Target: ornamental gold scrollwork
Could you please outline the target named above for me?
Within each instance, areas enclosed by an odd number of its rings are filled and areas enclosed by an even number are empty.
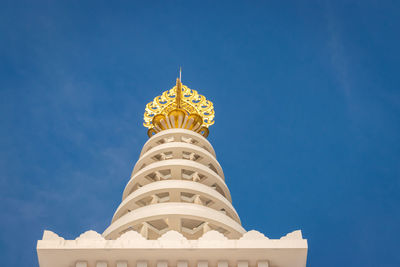
[[[159,114],[168,115],[168,113],[176,109],[182,109],[187,112],[187,115],[194,114],[198,114],[202,119],[202,123],[201,127],[208,135],[208,127],[214,124],[214,119],[215,115],[213,105],[213,103],[205,98],[204,96],[199,94],[196,90],[191,89],[184,85],[180,84],[182,89],[181,94],[181,100],[178,107],[176,96],[178,90],[176,86],[164,92],[159,96],[155,97],[154,100],[146,105],[144,116],[144,121],[143,125],[151,130],[154,127],[153,122],[154,117]]]

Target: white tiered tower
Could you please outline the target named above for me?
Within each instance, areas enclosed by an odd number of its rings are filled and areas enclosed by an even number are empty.
[[[103,235],[107,239],[115,239],[128,230],[134,230],[139,232],[148,239],[157,239],[171,229],[179,232],[188,239],[197,239],[209,230],[216,230],[231,239],[239,238],[246,232],[241,225],[239,217],[231,202],[230,192],[224,181],[224,175],[221,167],[217,160],[212,145],[201,135],[191,130],[180,128],[165,130],[151,137],[143,147],[140,157],[135,166],[130,180],[126,186],[123,195],[123,200],[114,215],[111,225],[106,230]]]
[[[272,240],[257,231],[247,231],[242,227],[240,219],[232,203],[230,192],[226,184],[224,175],[213,148],[206,138],[209,133],[208,127],[214,123],[214,115],[213,104],[203,96],[185,86],[177,79],[176,86],[157,97],[147,105],[144,117],[144,126],[148,128],[149,140],[145,143],[131,176],[124,190],[121,203],[115,212],[110,225],[101,235],[93,231],[87,231],[74,240],[66,240],[50,231],[45,231],[42,240],[38,241],[37,249],[40,267],[111,267],[229,267],[306,267],[307,242],[297,230],[277,240]],[[259,216],[263,216],[262,211],[256,211]]]

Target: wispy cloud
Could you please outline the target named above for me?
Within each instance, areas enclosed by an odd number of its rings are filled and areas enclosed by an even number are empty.
[[[326,0],[326,10],[327,28],[329,35],[329,41],[328,45],[330,52],[332,67],[336,76],[338,82],[347,100],[349,106],[351,107],[353,90],[352,89],[354,81],[350,73],[350,67],[351,63],[348,58],[346,54],[346,49],[342,37],[341,31],[338,24],[332,7],[330,2]]]

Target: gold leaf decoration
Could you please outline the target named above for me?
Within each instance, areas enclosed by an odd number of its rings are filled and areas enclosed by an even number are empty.
[[[159,114],[167,115],[169,112],[178,108],[182,109],[188,113],[186,114],[196,114],[200,115],[203,121],[201,126],[207,128],[215,123],[214,119],[215,115],[213,105],[213,103],[205,98],[204,96],[199,94],[196,90],[191,89],[184,85],[182,85],[182,90],[180,107],[179,108],[176,102],[176,98],[177,86],[175,86],[169,90],[165,91],[161,95],[154,98],[154,100],[146,105],[144,116],[144,121],[143,125],[150,129],[154,127],[153,122],[153,117]]]

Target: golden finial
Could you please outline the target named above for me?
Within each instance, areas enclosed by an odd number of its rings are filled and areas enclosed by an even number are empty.
[[[179,109],[181,105],[181,97],[182,91],[181,74],[182,70],[180,67],[179,78],[177,78],[176,89],[176,100],[177,108]]]
[[[165,91],[151,102],[146,105],[144,116],[144,126],[149,128],[148,133],[149,137],[163,130],[174,128],[182,128],[195,131],[207,137],[209,132],[208,127],[214,123],[214,111],[212,102],[208,100],[202,95],[198,94],[197,90],[193,90],[182,84],[181,79],[181,70],[175,86],[169,90]]]

